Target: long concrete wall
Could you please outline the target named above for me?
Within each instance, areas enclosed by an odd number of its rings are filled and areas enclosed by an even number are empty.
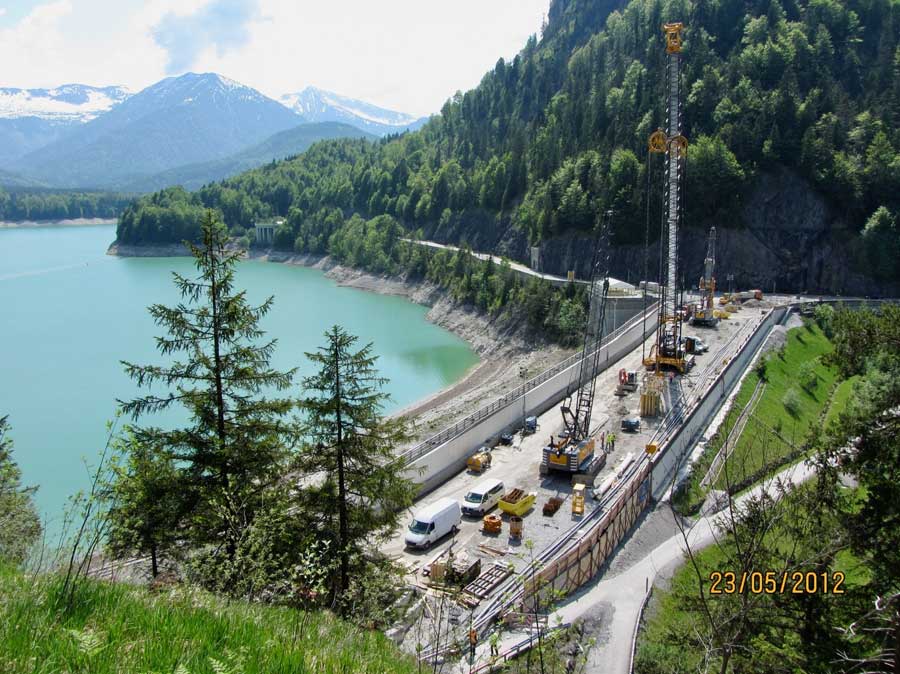
[[[653,457],[652,492],[655,500],[661,499],[672,486],[674,478],[687,453],[693,449],[701,434],[730,393],[753,358],[768,336],[771,330],[783,317],[789,309],[785,307],[772,309],[758,327],[745,341],[738,353],[732,357],[708,392],[701,398],[682,411],[683,421],[680,428],[665,441],[664,450]]]
[[[524,396],[518,396],[476,425],[439,445],[426,454],[413,460],[408,468],[410,478],[420,484],[420,495],[424,495],[464,468],[466,460],[477,448],[508,429],[520,426],[524,415],[538,415],[564,399],[572,382],[576,379],[579,360],[529,391]],[[642,340],[644,327],[642,316],[638,315],[616,336],[601,348],[600,372],[605,370],[639,345]],[[648,335],[656,328],[656,310],[651,310],[646,322],[646,328]]]

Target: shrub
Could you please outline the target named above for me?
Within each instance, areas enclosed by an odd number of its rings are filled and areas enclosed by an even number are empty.
[[[831,339],[833,335],[833,323],[835,311],[833,307],[827,304],[820,304],[815,308],[814,313],[815,320],[827,338]]]
[[[754,367],[754,371],[760,381],[767,382],[767,372],[768,358],[762,355],[757,361]]]
[[[797,417],[800,409],[800,396],[795,388],[791,388],[786,392],[782,398],[782,403],[787,412],[792,416]]]
[[[818,375],[816,369],[816,362],[813,360],[809,360],[802,363],[798,370],[798,380],[801,387],[811,394],[815,389],[818,382]]]

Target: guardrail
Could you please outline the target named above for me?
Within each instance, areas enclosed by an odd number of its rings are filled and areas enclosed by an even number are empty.
[[[524,383],[487,405],[404,452],[400,456],[407,464],[423,456],[442,444],[460,435],[491,415],[513,403],[541,384],[577,363],[581,360],[581,353],[576,353]],[[651,314],[655,309],[657,302],[647,305],[647,310],[617,328],[602,340],[597,348],[585,357],[590,358],[596,351],[605,347],[622,334],[644,319],[644,313]]]

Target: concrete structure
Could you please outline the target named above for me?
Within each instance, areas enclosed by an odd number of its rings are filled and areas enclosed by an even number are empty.
[[[464,468],[466,460],[479,446],[507,430],[521,425],[523,414],[538,415],[565,399],[576,377],[580,359],[579,353],[465,419],[412,449],[404,455],[410,463],[409,470],[410,477],[421,485],[420,494],[427,493]],[[643,315],[638,315],[609,336],[602,347],[600,372],[617,362],[641,343],[645,328]],[[655,328],[657,313],[652,305],[647,311],[646,328],[649,335]]]
[[[780,307],[771,310],[758,327],[747,339],[736,355],[723,365],[723,369],[718,376],[715,383],[700,400],[693,402],[685,409],[676,411],[675,420],[682,420],[679,428],[667,439],[664,448],[653,458],[652,491],[655,501],[663,498],[672,487],[677,471],[683,464],[687,455],[694,447],[702,432],[707,426],[726,399],[770,333],[772,328],[788,315],[789,307]]]
[[[284,219],[279,219],[271,221],[256,223],[254,227],[255,231],[255,240],[258,245],[271,246],[274,242],[274,235],[277,228],[284,223]]]

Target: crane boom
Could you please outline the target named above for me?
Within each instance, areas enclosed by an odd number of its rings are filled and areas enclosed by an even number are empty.
[[[603,337],[606,307],[609,289],[610,250],[609,235],[612,211],[606,211],[597,235],[590,270],[589,307],[575,387],[570,393],[561,409],[565,430],[563,436],[556,442],[551,435],[550,443],[543,448],[542,473],[557,470],[574,473],[590,465],[594,455],[594,441],[590,436],[590,424],[601,354],[600,345]],[[575,409],[571,409],[573,396],[575,400]]]
[[[607,211],[596,240],[591,267],[589,307],[576,386],[577,400],[574,413],[568,404],[561,407],[565,426],[569,438],[574,442],[587,438],[589,434],[589,427],[595,391],[595,379],[599,368],[600,352],[599,346],[602,339],[609,285],[609,269],[608,222],[611,216],[611,211]],[[589,362],[588,355],[592,355]]]

